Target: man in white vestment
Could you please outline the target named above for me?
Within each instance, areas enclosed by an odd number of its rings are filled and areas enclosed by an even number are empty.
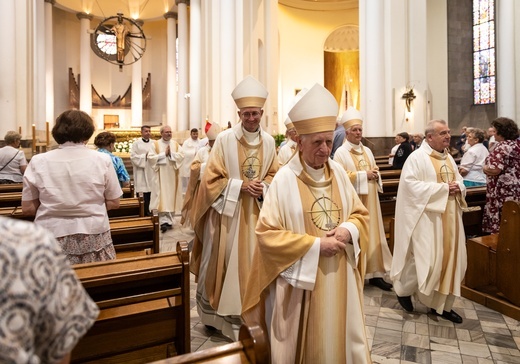
[[[144,125],[141,128],[141,138],[136,140],[132,145],[130,152],[130,157],[133,168],[133,174],[135,193],[143,193],[145,215],[150,215],[150,201],[153,182],[155,177],[155,173],[149,162],[148,164],[147,156],[150,152],[154,153],[155,149],[154,142],[150,140],[151,134],[151,130],[150,126]]]
[[[346,132],[346,141],[335,153],[334,160],[344,167],[358,195],[370,214],[368,243],[364,253],[361,270],[365,278],[369,278],[369,283],[387,291],[391,291],[392,285],[383,280],[388,276],[392,261],[392,257],[385,234],[378,193],[383,191],[382,181],[378,174],[379,169],[376,164],[374,156],[370,149],[361,143],[363,132],[363,120],[360,112],[353,107],[349,107],[344,113],[341,120]]]
[[[200,141],[198,137],[198,129],[194,128],[190,132],[190,137],[185,140],[182,144],[182,152],[184,155],[184,160],[180,168],[180,175],[182,183],[182,193],[186,192],[187,187],[190,176],[190,170],[191,164],[197,152],[201,147]]]
[[[205,133],[208,141],[206,145],[202,147],[198,150],[192,163],[191,162],[190,176],[185,196],[181,213],[181,224],[184,226],[189,226],[193,218],[194,209],[192,207],[196,195],[197,195],[201,179],[204,173],[211,150],[215,142],[216,137],[220,133],[221,129],[218,124],[206,122]]]
[[[286,118],[285,125],[287,129],[287,133],[288,137],[287,141],[280,149],[278,155],[278,160],[280,165],[283,165],[287,163],[291,157],[295,154],[297,146],[297,133],[293,123],[291,122],[290,118]]]
[[[364,322],[363,305],[363,284],[357,265],[360,252],[360,241],[368,239],[368,212],[357,195],[343,167],[329,158],[332,148],[338,105],[333,95],[317,83],[302,96],[288,113],[299,135],[298,154],[279,170],[273,180],[266,197],[256,227],[258,242],[254,254],[243,307],[243,316],[246,323],[261,324],[269,338],[272,363],[341,363],[358,364],[371,363]]]
[[[431,310],[432,314],[439,315],[455,323],[462,323],[462,318],[452,308],[455,298],[460,295],[460,287],[466,271],[466,257],[465,236],[462,218],[462,209],[466,206],[465,199],[466,189],[456,164],[449,152],[450,140],[450,131],[445,120],[432,120],[427,124],[425,133],[426,137],[420,148],[409,156],[402,169],[397,196],[395,216],[395,241],[392,265],[390,274],[399,302],[406,311],[414,311],[411,295],[416,294],[416,298]]]
[[[154,180],[154,186],[152,192],[150,205],[151,209],[158,209],[159,215],[159,223],[163,233],[172,228],[175,213],[180,213],[182,206],[182,194],[178,168],[183,162],[184,156],[178,143],[172,139],[172,132],[171,127],[166,125],[161,127],[160,132],[162,138],[154,142],[154,148],[153,152],[149,154],[148,158],[151,165],[156,174]]]
[[[278,167],[274,138],[260,127],[264,104],[268,93],[264,86],[252,76],[248,76],[236,86],[232,94],[239,111],[240,123],[220,133],[216,140],[207,163],[193,207],[194,211],[193,220],[195,235],[190,267],[191,271],[197,276],[197,306],[201,322],[220,330],[225,335],[237,341],[241,321],[242,301],[249,272],[251,259],[256,242],[254,230],[265,193]]]

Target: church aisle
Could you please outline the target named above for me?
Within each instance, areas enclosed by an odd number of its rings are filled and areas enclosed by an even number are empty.
[[[458,325],[428,313],[426,307],[414,301],[416,312],[408,313],[401,308],[393,292],[386,292],[366,284],[364,294],[365,314],[368,339],[374,364],[408,364],[412,363],[433,364],[459,363],[464,364],[520,363],[520,322],[464,298],[457,299],[453,309],[463,317],[464,322]],[[227,338],[215,331],[208,330],[200,321],[197,312],[195,300],[196,285],[192,274],[190,280],[191,350],[196,351],[221,345],[231,342]],[[161,251],[173,250],[177,241],[183,240],[190,241],[193,237],[193,231],[185,228],[180,228],[177,220],[173,229],[161,235]]]

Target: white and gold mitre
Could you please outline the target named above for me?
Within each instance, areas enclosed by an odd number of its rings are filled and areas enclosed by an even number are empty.
[[[232,96],[236,104],[239,109],[249,107],[258,107],[262,108],[264,106],[268,93],[264,85],[250,75],[249,75],[236,86],[232,93]]]
[[[341,122],[346,130],[353,126],[354,125],[363,125],[362,115],[361,114],[358,110],[351,106],[347,108],[347,109],[344,113],[341,119]]]
[[[302,135],[335,130],[338,111],[338,105],[336,100],[332,94],[325,88],[319,84],[315,84],[311,89],[304,93],[289,112],[288,114],[296,129],[298,134]]]
[[[287,117],[284,123],[286,127],[287,130],[294,128],[295,128],[295,127],[290,118],[288,117]]]

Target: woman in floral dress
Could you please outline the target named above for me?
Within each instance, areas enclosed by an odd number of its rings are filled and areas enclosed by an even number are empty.
[[[518,127],[514,121],[508,118],[501,117],[492,121],[491,125],[496,129],[496,133],[495,137],[496,143],[494,148],[487,158],[483,170],[487,177],[487,184],[486,203],[484,211],[483,224],[483,231],[486,233],[494,234],[499,232],[502,207],[504,202],[510,200],[520,201],[520,144]]]

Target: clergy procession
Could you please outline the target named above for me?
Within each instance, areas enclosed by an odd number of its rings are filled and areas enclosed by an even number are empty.
[[[159,128],[160,139],[153,139],[151,126],[143,125],[130,151],[133,190],[140,197],[145,219],[157,219],[162,236],[183,230],[190,232],[189,256],[184,263],[196,282],[194,310],[207,331],[219,333],[229,344],[243,340],[242,326],[257,328],[266,343],[265,361],[275,363],[372,363],[371,336],[365,321],[365,291],[371,287],[393,294],[405,320],[421,320],[420,315],[463,325],[466,311],[456,309],[468,263],[463,213],[469,209],[466,199],[469,190],[450,151],[451,132],[447,122],[438,118],[427,123],[423,138],[399,169],[393,228],[388,232],[382,211],[385,164],[363,142],[363,114],[351,106],[340,116],[338,102],[326,88],[317,83],[297,93],[285,122],[288,140],[278,151],[274,138],[260,126],[268,94],[262,82],[248,75],[230,93],[237,107],[237,123],[224,131],[218,123],[206,123],[202,140],[197,129],[190,130],[190,137],[181,144],[172,139],[172,128],[166,124]],[[14,319],[1,322],[0,355],[1,362],[55,362],[72,357],[73,363],[104,305],[96,307],[98,297],[73,274],[81,269],[149,254],[141,251],[122,252],[114,234],[109,211],[121,209],[129,176],[120,157],[112,154],[115,138],[108,130],[95,137],[99,153],[88,146],[95,129],[91,117],[80,110],[67,110],[59,116],[51,132],[59,147],[31,158],[29,164],[8,154],[16,143],[1,149],[3,186],[23,180],[21,199],[22,216],[34,223],[1,218],[0,225],[5,236],[0,246],[3,259],[2,300],[16,301],[21,294],[32,312],[23,325],[31,340],[19,335]],[[504,171],[518,182],[520,146],[517,123],[504,117],[493,120],[496,144],[492,153],[479,160],[490,184],[501,188],[485,212],[485,220],[500,224],[503,203],[518,198],[518,184],[497,177]],[[48,280],[44,289],[29,288],[36,283],[18,265],[25,264],[27,269],[45,270]],[[343,126],[346,137],[331,159],[336,125]],[[9,316],[22,317],[26,309],[4,306]],[[53,302],[65,295],[70,302],[59,311]],[[42,345],[41,327],[48,327],[45,341],[65,344]],[[180,348],[176,354],[190,355],[188,350]],[[175,338],[189,345],[189,337]],[[497,192],[488,188],[488,200]],[[43,245],[31,247],[39,239]],[[31,249],[39,256],[31,258]],[[140,362],[152,361],[141,357]]]

